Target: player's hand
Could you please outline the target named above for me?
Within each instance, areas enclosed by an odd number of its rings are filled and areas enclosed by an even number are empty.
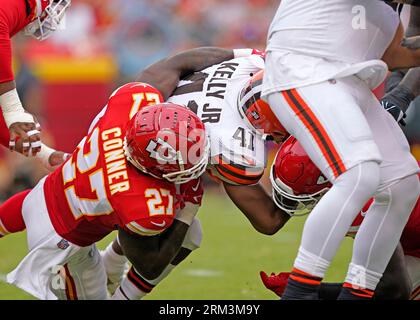
[[[381,101],[381,104],[386,111],[390,113],[397,122],[403,126],[407,125],[404,119],[406,118],[406,113],[403,111],[396,105],[390,101],[385,98],[384,97]]]
[[[22,145],[21,152],[24,156],[35,156],[41,149],[40,132],[41,128],[36,118],[32,116],[34,122],[15,122],[9,125],[9,130],[10,136],[9,147],[11,151],[16,151],[16,141],[19,139]]]
[[[261,279],[265,287],[273,292],[280,297],[282,297],[286,287],[290,273],[286,272],[282,272],[278,274],[272,273],[269,277],[265,272],[261,271],[260,274]]]
[[[68,159],[71,155],[62,151],[54,151],[49,157],[48,161],[49,165],[49,170],[52,171],[54,170]]]
[[[402,40],[401,45],[404,47],[408,48],[412,50],[415,50],[420,49],[420,36],[412,36],[414,37],[405,38]]]

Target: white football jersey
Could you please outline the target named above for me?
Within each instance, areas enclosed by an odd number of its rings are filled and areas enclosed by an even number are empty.
[[[377,0],[330,0],[326,1],[312,0],[282,0],[269,29],[267,49],[268,53],[268,61],[273,58],[269,56],[274,53],[275,59],[270,67],[278,70],[274,73],[267,64],[267,69],[273,74],[273,78],[265,78],[264,95],[280,89],[285,90],[292,88],[316,83],[334,78],[357,74],[371,87],[375,87],[384,79],[387,69],[386,64],[380,60],[394,37],[400,21],[397,13],[384,2]]]
[[[212,175],[231,184],[246,185],[257,183],[262,176],[266,163],[265,143],[262,135],[252,130],[242,118],[238,110],[238,96],[253,74],[264,68],[264,60],[258,55],[242,58],[238,58],[215,65],[189,76],[182,80],[168,101],[186,106],[199,116],[205,125],[210,141],[210,161],[208,169]]]

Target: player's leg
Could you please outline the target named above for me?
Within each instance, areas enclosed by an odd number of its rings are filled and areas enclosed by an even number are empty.
[[[138,272],[132,266],[126,277],[124,277],[120,285],[117,289],[112,297],[115,300],[133,300],[140,299],[152,291],[154,287],[158,285],[161,281],[167,277],[171,271],[193,251],[200,247],[202,236],[202,231],[200,221],[196,218],[195,218],[186,235],[181,248],[177,255],[169,265],[164,270],[160,276],[155,279],[147,279]]]
[[[382,108],[376,99],[372,98],[370,102],[366,97],[365,102],[368,107],[365,113],[373,133],[375,141],[378,146],[383,158],[380,168],[381,182],[373,203],[366,215],[356,236],[354,244],[352,260],[347,274],[345,287],[342,291],[342,298],[349,299],[360,293],[359,287],[367,292],[362,294],[370,295],[377,285],[400,239],[402,232],[417,201],[420,191],[420,185],[417,173],[419,169],[417,162],[411,154],[408,142],[395,120]]]
[[[70,243],[59,236],[55,231],[51,223],[45,201],[43,187],[45,179],[42,179],[32,191],[27,194],[22,205],[22,213],[27,232],[27,239],[29,252],[15,269],[7,277],[7,281],[40,299],[48,300],[66,297],[66,292],[69,296],[81,298],[105,299],[107,297],[105,272],[98,252],[93,250],[89,247],[81,248]],[[102,282],[102,289],[97,290],[98,282]],[[100,271],[102,267],[103,273],[102,278]]]
[[[51,278],[53,277],[56,269],[68,255],[72,254],[74,249],[69,245],[60,249],[59,245],[62,239],[56,234],[49,217],[45,202],[43,187],[45,179],[42,179],[35,187],[25,198],[22,205],[22,214],[27,233],[27,241],[29,252],[12,272],[8,274],[7,279],[8,282],[24,290],[34,296],[40,299],[57,299],[50,287]]]
[[[411,290],[411,282],[407,268],[403,250],[400,244],[399,244],[394,252],[378,285],[376,288],[373,298],[379,300],[405,300],[409,299]],[[341,292],[342,284],[338,283],[322,283],[319,292],[319,296],[321,300],[336,300]]]
[[[419,300],[420,302],[420,257],[405,255],[406,264],[409,276],[410,277],[412,290],[410,298],[412,300]]]
[[[298,254],[294,264],[294,269],[288,283],[284,298],[289,299],[310,298],[317,299],[319,284],[346,233],[357,214],[370,197],[376,192],[379,184],[379,164],[381,156],[357,98],[359,94],[372,94],[361,81],[352,76],[345,79],[335,80],[269,95],[267,100],[273,111],[287,130],[298,139],[312,160],[328,179],[333,182],[333,186],[318,203],[306,221]]]
[[[106,248],[105,250],[100,252],[102,257],[107,277],[107,286],[109,292],[112,296],[120,284],[123,278],[128,271],[129,267],[128,260],[124,254],[121,247],[117,236]]]
[[[51,279],[51,288],[55,295],[61,300],[104,300],[108,299],[108,295],[106,283],[106,274],[104,265],[100,253],[94,244],[92,246],[80,248],[72,255],[66,259],[59,266],[56,273]]]
[[[22,206],[24,200],[31,190],[25,190],[25,191],[18,193],[10,198],[0,206],[0,238],[10,233],[14,233],[19,232],[25,230],[25,224],[23,220],[22,211]]]
[[[408,300],[410,296],[411,288],[411,283],[407,269],[403,250],[401,244],[398,244],[396,249],[393,254],[384,272],[382,277],[375,290],[374,299],[381,300]]]

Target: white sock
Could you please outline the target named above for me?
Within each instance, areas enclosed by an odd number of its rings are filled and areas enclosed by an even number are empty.
[[[112,243],[110,243],[105,250],[101,252],[102,260],[104,264],[108,279],[112,283],[119,283],[124,275],[125,272],[128,268],[128,259],[124,255],[120,255],[113,250]]]
[[[151,292],[153,288],[165,278],[169,275],[169,273],[177,266],[169,264],[164,270],[160,276],[155,279],[151,280],[146,279],[142,276],[132,267],[129,272],[124,278],[115,293],[111,298],[113,300],[139,300]]]

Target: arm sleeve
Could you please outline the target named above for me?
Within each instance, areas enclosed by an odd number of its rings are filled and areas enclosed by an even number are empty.
[[[258,183],[262,177],[264,173],[264,168],[260,167],[249,167],[232,162],[220,155],[214,158],[215,162],[212,167],[211,170],[212,175],[227,183],[234,185],[254,185]]]
[[[11,42],[9,34],[9,28],[7,22],[0,16],[0,83],[8,82],[14,80],[13,70],[12,69],[12,57]]]
[[[10,136],[9,131],[6,124],[2,113],[0,111],[0,144],[7,148],[9,148],[9,144]]]
[[[160,229],[155,230],[150,228],[144,227],[142,221],[133,221],[131,222],[126,224],[123,229],[129,233],[141,236],[154,236],[159,234],[164,230]]]

